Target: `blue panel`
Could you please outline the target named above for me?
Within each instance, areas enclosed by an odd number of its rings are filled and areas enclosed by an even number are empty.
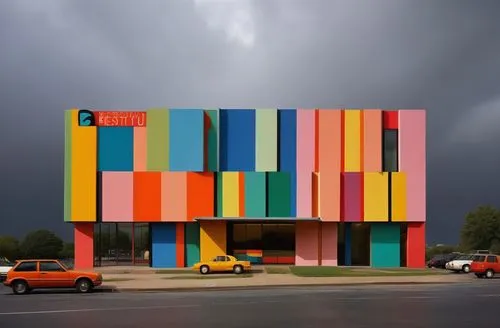
[[[344,229],[345,227],[344,234],[345,260],[345,266],[350,266],[352,265],[351,246],[352,245],[351,240],[352,240],[351,235],[352,235],[351,230],[351,223],[344,223]]]
[[[399,223],[375,223],[370,226],[371,234],[371,266],[380,268],[389,267],[400,267],[401,264],[400,259],[400,240],[401,228]]]
[[[220,140],[219,161],[219,171],[255,171],[255,110],[250,109],[228,110],[221,109],[220,112],[220,129],[219,136]]]
[[[290,172],[290,205],[291,211],[290,216],[295,218],[296,214],[296,148],[297,150],[296,141],[296,133],[297,129],[296,114],[296,110],[280,109],[278,112],[279,140],[279,171],[286,172]]]
[[[152,250],[152,267],[157,268],[172,268],[176,267],[176,223],[152,223],[151,226]]]
[[[170,109],[169,120],[169,171],[187,171],[202,172],[204,169],[204,113],[202,109]]]
[[[133,171],[133,136],[134,134],[133,127],[98,127],[98,171]]]

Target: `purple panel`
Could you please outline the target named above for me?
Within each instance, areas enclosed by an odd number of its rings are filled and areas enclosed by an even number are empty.
[[[343,217],[345,222],[362,222],[362,181],[363,173],[343,173],[343,207],[344,213]]]

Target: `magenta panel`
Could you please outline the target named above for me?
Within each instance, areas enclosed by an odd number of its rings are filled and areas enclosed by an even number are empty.
[[[322,249],[321,255],[322,259],[321,264],[323,266],[338,266],[337,249],[338,223],[334,222],[323,222],[321,227],[322,239],[321,237]]]
[[[296,135],[297,153],[296,159],[297,175],[297,187],[296,192],[297,208],[296,217],[312,217],[312,172],[314,171],[315,149],[315,110],[299,109],[296,111],[297,119],[297,131]]]
[[[422,222],[426,221],[426,114],[425,110],[399,110],[399,171],[406,173],[407,179],[407,221],[412,222]]]
[[[296,245],[295,266],[314,266],[318,265],[318,259],[319,229],[319,222],[303,221],[298,221],[296,224]]]
[[[363,193],[363,173],[359,173],[343,173],[343,220],[346,222],[362,222],[363,210],[362,212],[363,201],[362,197]]]
[[[133,222],[133,172],[102,172],[102,222]]]

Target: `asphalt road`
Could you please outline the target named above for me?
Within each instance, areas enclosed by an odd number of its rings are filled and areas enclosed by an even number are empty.
[[[81,328],[120,327],[180,327],[184,328],[217,327],[250,327],[297,328],[308,327],[315,328],[402,327],[406,328],[421,327],[458,327],[497,327],[500,299],[500,279],[489,280],[472,278],[470,283],[447,285],[382,286],[295,288],[234,291],[136,293],[96,293],[85,295],[68,292],[35,292],[31,295],[15,296],[6,288],[0,287],[0,327],[64,327]]]

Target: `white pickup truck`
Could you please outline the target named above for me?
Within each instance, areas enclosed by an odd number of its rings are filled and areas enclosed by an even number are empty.
[[[4,258],[0,258],[0,281],[1,281],[5,280],[7,273],[13,266],[14,264]]]

